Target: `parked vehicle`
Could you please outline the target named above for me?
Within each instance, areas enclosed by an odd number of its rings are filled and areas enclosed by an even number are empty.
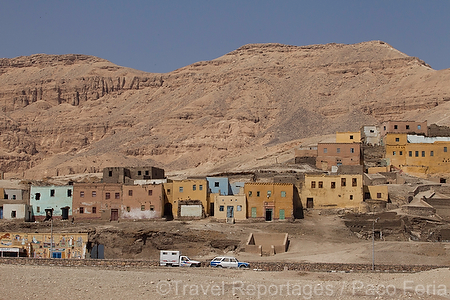
[[[242,262],[238,261],[235,257],[215,257],[210,263],[211,268],[212,267],[227,268],[249,268],[250,264],[246,262]]]
[[[172,266],[193,267],[200,267],[202,262],[191,260],[189,257],[181,255],[181,251],[160,250],[160,266]]]

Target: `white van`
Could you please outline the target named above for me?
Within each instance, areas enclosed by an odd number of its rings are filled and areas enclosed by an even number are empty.
[[[186,256],[181,255],[181,251],[161,250],[160,253],[160,266],[173,266],[194,267],[200,267],[202,262],[191,260]]]

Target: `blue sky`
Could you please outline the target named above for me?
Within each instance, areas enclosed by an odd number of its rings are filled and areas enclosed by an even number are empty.
[[[149,72],[168,72],[199,61],[214,59],[249,43],[278,43],[301,46],[314,44],[337,43],[350,44],[373,40],[382,40],[408,55],[418,57],[436,69],[450,68],[450,1],[380,0],[364,1],[317,0],[313,1],[289,0],[284,1],[246,0],[198,1],[194,0],[126,1],[113,0],[105,1],[0,0],[0,58],[8,58],[39,53],[54,54],[74,53],[98,56],[119,65]]]

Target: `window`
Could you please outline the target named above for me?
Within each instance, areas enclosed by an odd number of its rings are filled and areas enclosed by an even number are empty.
[[[412,157],[412,151],[409,151],[409,157]]]
[[[352,186],[355,187],[357,186],[357,178],[352,178]]]
[[[171,190],[169,189],[167,189],[167,194],[170,195]]]
[[[96,197],[96,191],[92,191],[92,197]]]
[[[315,188],[316,186],[316,182],[315,181],[311,181],[311,188]]]
[[[12,195],[12,199],[15,200],[16,200],[16,195]]]
[[[395,156],[396,155],[396,151],[393,151],[393,155]]]
[[[69,189],[67,191],[67,197],[72,197],[72,191],[73,190]]]
[[[219,187],[219,182],[215,182],[214,185],[215,187]]]
[[[252,191],[249,191],[248,193],[249,197],[252,197]]]
[[[126,210],[127,208],[127,212],[131,212],[129,211],[131,210],[129,206],[127,206]]]
[[[147,169],[145,172],[146,177],[147,176],[149,175],[149,171]]]
[[[96,207],[94,207],[96,206],[92,207],[92,213],[95,214],[96,214]]]
[[[331,188],[334,189],[335,189],[336,185],[336,182],[331,182]]]
[[[447,152],[447,147],[444,147],[444,152]]]
[[[195,191],[196,189],[196,185],[195,184],[192,186],[192,190]]]
[[[152,190],[148,190],[148,195],[151,196],[152,196]]]
[[[394,129],[397,130],[398,129],[398,125],[394,125]]]
[[[346,186],[346,178],[341,178],[341,186]]]
[[[340,153],[340,150],[342,149],[338,148],[336,150],[337,153]]]
[[[11,211],[11,218],[16,218],[16,211]]]
[[[409,130],[410,128],[410,126],[408,125],[406,125],[406,129]]]
[[[199,185],[199,190],[203,190],[203,185]]]
[[[350,139],[353,140],[354,136],[352,135],[350,135]]]
[[[52,189],[50,191],[50,197],[55,197],[55,191],[56,190]]]
[[[425,157],[425,151],[422,151],[421,155],[422,153],[422,157]]]
[[[145,205],[141,205],[141,211],[145,211]]]
[[[154,205],[150,205],[150,211],[154,211]]]
[[[112,177],[112,173],[114,172],[110,171],[109,170],[108,176],[111,177]]]
[[[84,213],[84,208],[82,207],[79,208],[79,213],[82,214]]]
[[[142,175],[142,172],[140,171],[138,171],[138,176]]]
[[[106,192],[105,195],[105,199],[110,199],[111,197],[110,192]]]
[[[183,192],[183,187],[179,187],[179,191],[180,193]]]
[[[386,126],[385,127],[384,125],[383,130],[386,130]]]
[[[267,191],[267,197],[271,197],[271,191]]]
[[[430,156],[434,156],[434,151],[430,151]]]
[[[323,188],[323,181],[319,181],[318,184],[318,188]]]
[[[399,138],[395,138],[395,142],[399,142]]]
[[[381,193],[377,193],[377,198],[381,198],[382,196],[382,194]]]
[[[40,193],[35,193],[35,200],[40,200]]]
[[[325,153],[327,153],[327,148],[324,148],[323,151]]]
[[[354,151],[355,153],[354,148],[350,148],[350,153],[354,153]]]
[[[286,197],[286,192],[285,191],[281,191],[281,197]]]
[[[224,211],[224,205],[220,205],[222,206],[219,206],[219,211]]]
[[[260,191],[257,191],[257,197],[260,197]]]
[[[350,200],[353,200],[353,195],[350,195],[349,199],[350,197]]]
[[[38,213],[40,213],[40,208],[41,207],[37,206],[36,211]]]
[[[401,151],[399,151],[399,155],[403,155],[403,152]]]
[[[242,211],[242,205],[237,205],[237,211]]]
[[[418,157],[419,155],[419,151],[415,151],[415,157]]]
[[[416,127],[420,130],[421,129],[421,125],[419,125]]]
[[[117,192],[115,194],[115,199],[120,199],[120,194],[121,193]]]
[[[128,190],[128,196],[133,196],[133,190]]]

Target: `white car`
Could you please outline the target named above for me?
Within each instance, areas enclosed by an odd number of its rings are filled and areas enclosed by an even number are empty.
[[[227,268],[249,268],[250,264],[246,262],[242,262],[238,261],[235,257],[228,257],[222,256],[220,257],[216,257],[210,262],[210,266],[212,267]]]

